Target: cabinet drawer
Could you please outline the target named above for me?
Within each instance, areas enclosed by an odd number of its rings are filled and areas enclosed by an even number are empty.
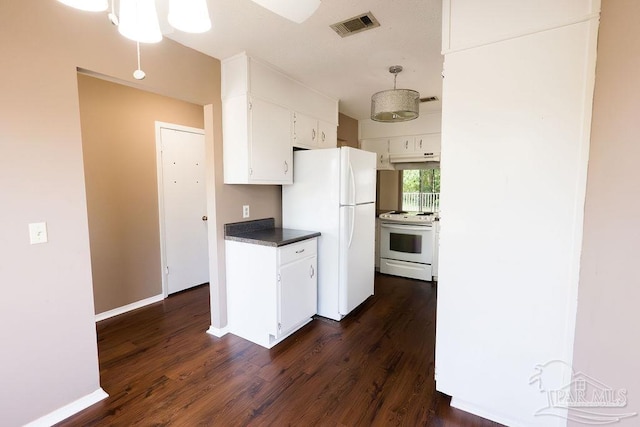
[[[317,251],[317,238],[310,239],[284,246],[279,248],[280,254],[280,266],[309,256],[316,255]]]

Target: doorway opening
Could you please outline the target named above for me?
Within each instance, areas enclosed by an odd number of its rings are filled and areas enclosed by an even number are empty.
[[[179,124],[186,127],[200,129],[204,128],[204,110],[202,106],[155,94],[92,75],[77,73],[89,230],[95,311],[97,321],[164,299],[165,295],[162,284],[162,264],[156,144],[156,121]],[[198,213],[200,218],[207,213]]]

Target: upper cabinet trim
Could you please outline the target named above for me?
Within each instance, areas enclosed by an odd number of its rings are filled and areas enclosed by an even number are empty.
[[[539,33],[592,20],[598,21],[600,14],[600,0],[587,1],[583,0],[568,0],[559,2],[555,0],[541,0],[533,2],[523,0],[511,2],[511,9],[502,8],[488,9],[484,8],[486,14],[484,18],[488,19],[493,16],[505,25],[477,25],[483,21],[483,17],[469,11],[468,1],[463,9],[455,7],[460,0],[443,0],[443,16],[442,51],[444,55]],[[545,10],[544,14],[529,13],[527,6]],[[461,11],[469,14],[468,19]],[[451,24],[456,21],[456,25]],[[511,25],[514,29],[510,30]]]

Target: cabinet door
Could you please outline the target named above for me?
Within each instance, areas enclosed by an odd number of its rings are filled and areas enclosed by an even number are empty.
[[[400,154],[410,153],[414,151],[414,138],[411,136],[403,136],[399,137],[394,137],[389,140],[389,153]]]
[[[250,121],[251,125],[250,140],[250,182],[257,183],[292,184],[292,171],[291,124],[291,116],[288,109],[253,97],[250,106]]]
[[[317,144],[318,148],[333,148],[337,147],[337,126],[328,122],[318,121],[318,131]]]
[[[389,161],[389,140],[385,138],[386,139],[377,139],[361,140],[361,149],[367,151],[375,152],[377,154],[376,167],[379,170],[394,170]]]
[[[280,267],[279,296],[278,324],[279,330],[279,334],[284,334],[300,323],[316,314],[317,310],[317,256],[312,256],[294,261]]]
[[[318,144],[318,121],[315,119],[295,111],[294,115],[293,132],[294,132],[293,139],[293,145],[297,147],[310,148],[316,148]]]
[[[440,153],[441,139],[441,133],[436,133],[434,134],[429,134],[419,135],[415,137],[415,151],[424,153],[428,152],[433,153]]]

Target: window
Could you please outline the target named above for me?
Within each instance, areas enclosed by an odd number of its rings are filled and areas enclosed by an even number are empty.
[[[439,212],[440,180],[440,169],[429,169],[425,170],[402,170],[402,210],[407,211]]]

